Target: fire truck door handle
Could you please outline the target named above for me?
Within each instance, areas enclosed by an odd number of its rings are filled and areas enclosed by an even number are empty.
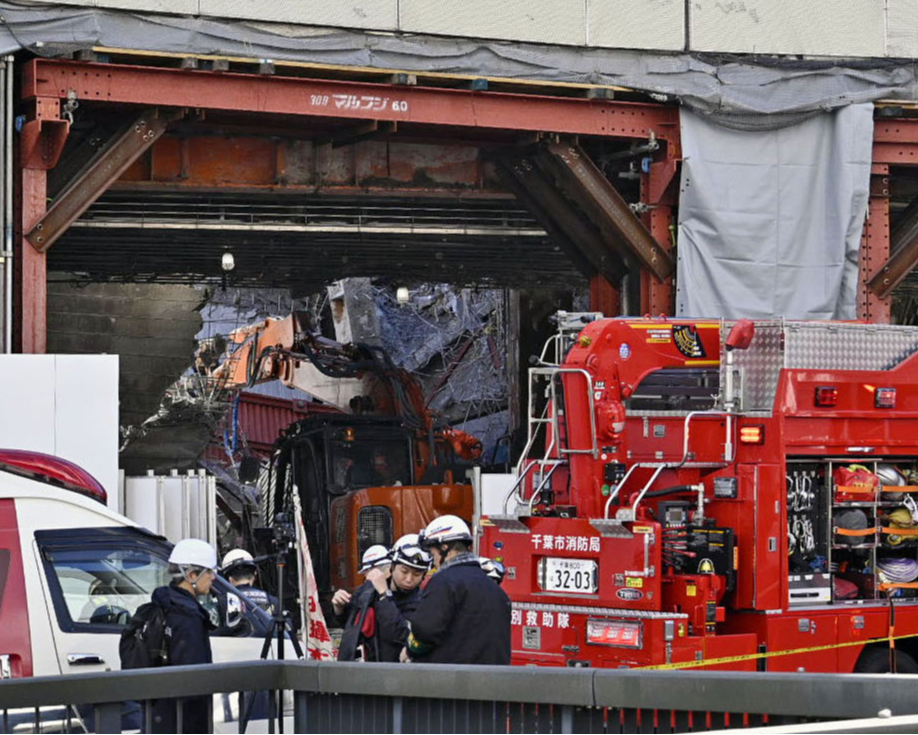
[[[104,664],[104,660],[100,655],[92,653],[72,653],[67,655],[67,660],[70,665],[78,666],[81,665],[95,665]]]
[[[12,674],[10,656],[9,654],[0,654],[0,679],[8,679],[12,678]]]

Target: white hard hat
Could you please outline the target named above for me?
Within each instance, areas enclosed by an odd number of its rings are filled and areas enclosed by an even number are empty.
[[[358,571],[362,574],[367,572],[374,567],[386,565],[391,563],[391,559],[389,555],[389,550],[384,546],[380,544],[376,544],[369,547],[363,554],[361,567]]]
[[[406,534],[397,540],[393,546],[391,554],[393,564],[401,564],[408,567],[424,571],[429,569],[431,562],[431,557],[426,551],[421,548],[418,534]]]
[[[400,548],[404,546],[419,545],[419,534],[415,533],[411,533],[401,536],[393,545],[393,550]]]
[[[180,566],[190,565],[213,570],[217,565],[217,556],[214,547],[204,540],[191,538],[181,540],[175,545],[169,558],[169,562]]]
[[[453,515],[443,515],[431,521],[425,529],[421,532],[419,542],[422,547],[428,547],[455,541],[461,541],[472,542],[472,536],[468,526],[460,517]]]
[[[499,584],[501,583],[505,574],[505,568],[502,563],[486,557],[479,557],[479,564],[481,568],[488,576]]]
[[[225,574],[232,570],[248,568],[255,569],[256,565],[252,555],[244,549],[233,549],[226,554],[223,558],[221,568]]]

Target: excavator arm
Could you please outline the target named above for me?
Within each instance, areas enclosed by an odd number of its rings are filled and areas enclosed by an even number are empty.
[[[282,318],[268,318],[262,322],[237,329],[229,335],[230,355],[209,373],[221,389],[239,388],[277,379],[286,385],[303,391],[347,413],[367,413],[400,418],[408,428],[427,432],[433,427],[433,417],[426,407],[423,393],[417,381],[406,371],[396,366],[382,347],[363,344],[341,344],[315,333],[308,315],[301,311]]]

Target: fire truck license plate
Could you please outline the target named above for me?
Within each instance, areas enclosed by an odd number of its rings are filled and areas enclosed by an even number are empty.
[[[542,559],[542,590],[552,592],[563,592],[587,594],[592,594],[597,591],[598,563],[592,560],[547,557]]]

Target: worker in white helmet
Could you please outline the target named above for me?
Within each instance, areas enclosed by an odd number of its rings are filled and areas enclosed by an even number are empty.
[[[367,579],[373,586],[376,596],[372,601],[372,608],[375,614],[376,625],[375,635],[368,640],[373,650],[374,660],[380,661],[397,662],[401,651],[407,643],[410,630],[408,623],[419,602],[420,586],[429,571],[431,563],[431,556],[419,546],[418,534],[407,534],[397,540],[390,551],[392,565],[388,574],[376,569],[367,573]]]
[[[388,578],[392,561],[389,549],[378,543],[367,548],[362,557],[362,565],[358,571],[368,579],[352,593],[342,589],[337,590],[332,598],[332,606],[338,621],[344,628],[339,646],[338,659],[343,661],[364,660],[375,660],[373,652],[374,646],[368,645],[375,633],[375,614],[372,609],[373,603],[377,595],[373,583],[369,578],[372,573]]]
[[[221,567],[222,574],[246,599],[267,612],[273,616],[278,606],[278,598],[255,586],[257,574],[257,565],[251,554],[244,549],[238,548],[230,551],[224,556]]]
[[[217,557],[214,547],[201,539],[183,539],[175,545],[169,558],[169,570],[173,580],[169,586],[157,588],[152,595],[152,601],[164,609],[168,658],[167,665],[211,664],[213,660],[209,635],[215,627],[208,612],[196,599],[209,594],[216,575]],[[208,732],[210,727],[209,716],[209,696],[183,698],[182,732]],[[177,733],[177,699],[160,699],[153,706],[153,732]]]
[[[376,544],[366,549],[362,557],[362,561],[359,573],[365,575],[372,569],[378,568],[386,572],[391,564],[391,558],[388,550],[384,545]],[[340,618],[344,615],[346,608],[352,603],[354,595],[346,590],[338,589],[332,597],[332,605],[336,617]],[[358,591],[364,587],[366,583],[358,587]]]
[[[444,515],[433,520],[420,534],[420,545],[429,551],[437,570],[421,593],[418,606],[410,620],[411,631],[406,648],[402,653],[401,660],[436,663],[509,665],[510,661],[511,602],[505,592],[489,577],[478,556],[472,553],[472,536],[468,525],[456,515]]]

